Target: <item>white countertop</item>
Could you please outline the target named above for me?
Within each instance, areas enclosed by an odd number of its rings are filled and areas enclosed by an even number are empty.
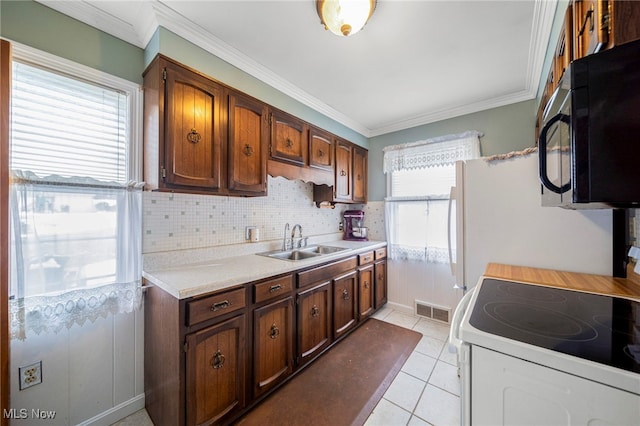
[[[255,254],[250,254],[216,259],[205,263],[192,263],[163,269],[145,270],[142,275],[147,280],[148,284],[157,286],[179,299],[187,298],[212,292],[281,274],[298,270],[347,257],[386,246],[386,242],[380,241],[368,241],[364,242],[337,240],[324,242],[322,245],[339,247],[349,249],[337,253],[324,255],[302,260],[292,261],[272,258]]]

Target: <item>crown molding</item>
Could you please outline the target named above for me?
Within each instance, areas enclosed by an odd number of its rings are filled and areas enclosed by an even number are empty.
[[[436,112],[423,114],[407,119],[400,120],[377,128],[371,129],[369,138],[424,125],[457,117],[520,102],[532,99],[536,96],[529,90],[525,90],[520,92],[483,101],[442,110]]]

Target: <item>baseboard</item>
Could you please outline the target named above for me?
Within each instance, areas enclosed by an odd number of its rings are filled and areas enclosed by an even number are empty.
[[[143,393],[139,395],[91,418],[79,424],[79,426],[101,426],[103,425],[108,426],[144,408],[145,406],[145,395]]]
[[[401,313],[408,315],[415,316],[415,314],[414,307],[401,304],[394,302],[388,301],[386,305],[385,306],[390,308]]]

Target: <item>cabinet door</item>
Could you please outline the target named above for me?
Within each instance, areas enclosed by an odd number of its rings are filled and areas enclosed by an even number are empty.
[[[291,296],[285,299],[254,310],[254,349],[253,353],[254,359],[254,397],[258,397],[291,374],[293,370],[293,300]]]
[[[269,132],[268,121],[268,109],[266,105],[258,101],[232,91],[229,95],[229,108],[228,112],[229,130],[228,153],[229,181],[228,186],[231,191],[252,195],[266,195],[267,187],[267,148]]]
[[[273,111],[271,115],[271,137],[269,153],[271,159],[300,166],[305,166],[307,162],[308,150],[308,127],[303,121],[283,112],[277,111]]]
[[[378,309],[387,302],[387,293],[386,270],[386,260],[381,260],[383,261],[376,262],[374,266],[375,283],[374,286],[375,290],[374,303],[375,308]]]
[[[331,285],[331,281],[326,281],[306,291],[299,293],[297,301],[298,351],[297,355],[298,365],[302,365],[312,359],[331,343],[331,297],[330,293]]]
[[[330,171],[333,171],[334,162],[333,161],[333,136],[327,132],[321,130],[314,127],[311,127],[309,131],[309,167]]]
[[[238,411],[244,407],[245,383],[245,335],[246,331],[245,316],[242,315],[186,336],[187,347],[186,362],[186,416],[188,425],[210,424],[221,420]]]
[[[358,310],[357,295],[357,271],[354,271],[338,277],[333,280],[334,291],[333,296],[333,309],[334,313],[333,317],[334,325],[334,338],[337,339],[342,336],[357,324],[357,314]]]
[[[352,174],[353,181],[353,194],[352,198],[354,202],[363,203],[367,202],[367,170],[368,152],[364,149],[357,147],[353,147],[353,176]]]
[[[572,31],[573,17],[573,8],[571,4],[569,4],[565,13],[564,24],[560,30],[560,33],[553,61],[554,73],[556,77],[556,85],[563,75],[573,58],[573,35]]]
[[[224,175],[222,158],[224,154],[222,147],[223,133],[221,126],[222,88],[204,77],[173,64],[167,64],[165,86],[165,123],[164,138],[165,142],[164,163],[161,173],[166,184],[184,186],[207,190],[219,189],[224,184],[222,180]]]
[[[336,163],[335,172],[335,182],[334,197],[336,201],[352,201],[352,181],[351,177],[352,173],[352,144],[338,140],[335,149],[335,159]]]
[[[361,321],[373,312],[374,304],[374,264],[369,265],[359,269],[358,285],[359,289],[358,299],[359,301],[359,310],[358,314]]]
[[[573,59],[578,59],[596,52],[608,43],[609,21],[606,0],[575,0],[573,4],[573,14],[574,18],[573,25],[574,43],[573,47],[574,55]]]

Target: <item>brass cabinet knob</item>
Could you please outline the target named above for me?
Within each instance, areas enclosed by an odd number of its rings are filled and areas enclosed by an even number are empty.
[[[211,364],[214,369],[218,369],[222,367],[224,365],[225,361],[225,356],[219,351],[221,350],[217,350],[213,357],[212,356]]]
[[[275,323],[271,326],[270,330],[269,335],[271,339],[275,339],[279,336],[280,332],[279,328],[277,327]]]

